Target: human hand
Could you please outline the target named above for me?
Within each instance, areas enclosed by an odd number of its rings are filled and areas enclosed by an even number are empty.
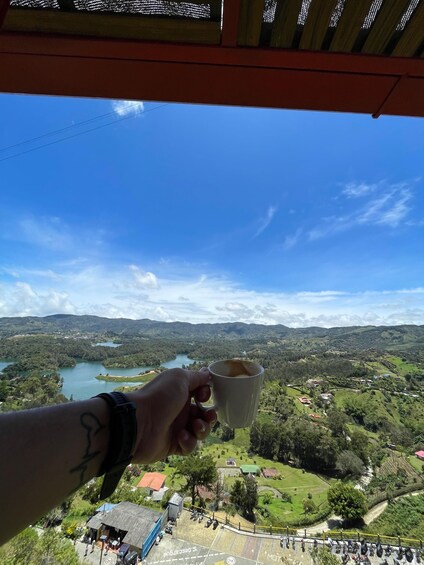
[[[137,423],[138,427],[137,440],[133,459],[134,463],[149,463],[165,459],[169,454],[186,455],[193,451],[197,445],[197,441],[205,439],[209,433],[211,425],[216,421],[216,412],[212,409],[202,409],[190,401],[193,396],[198,402],[206,402],[210,396],[210,387],[208,386],[210,375],[207,367],[198,371],[192,371],[184,369],[172,369],[165,371],[136,392],[126,395],[137,406]]]

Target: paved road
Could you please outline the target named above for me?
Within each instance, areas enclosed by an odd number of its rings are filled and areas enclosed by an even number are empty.
[[[342,524],[341,518],[335,515],[331,515],[327,520],[307,528],[306,529],[307,535],[315,535],[325,531],[339,528]],[[376,505],[366,513],[363,519],[366,525],[368,525],[380,516],[388,506],[387,500]],[[416,496],[424,493],[421,489],[420,491],[416,491],[395,497],[394,501],[408,496]],[[298,531],[300,535],[304,533],[304,529],[299,529]]]

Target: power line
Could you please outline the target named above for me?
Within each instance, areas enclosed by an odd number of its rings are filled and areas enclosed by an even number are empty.
[[[78,122],[66,127],[55,130],[50,131],[33,138],[10,145],[0,149],[0,153],[6,152],[10,150],[30,143],[44,138],[49,137],[80,126],[108,117],[115,114],[115,110],[110,112],[96,116],[87,120]],[[128,108],[131,108],[133,105],[129,105]],[[135,107],[138,103],[134,103]]]
[[[6,157],[0,158],[0,162],[1,162],[36,151],[45,147],[51,146],[56,144],[100,129],[112,125],[116,123],[136,117],[137,113],[132,113],[128,115],[118,118],[106,123],[62,138],[51,142],[42,144],[36,147],[16,153]],[[44,138],[59,134],[82,125],[86,125],[93,122],[115,114],[114,110],[106,114],[100,115],[78,123],[56,130],[46,133],[34,138],[20,142],[16,144],[0,149],[0,153],[8,151],[14,148],[19,147]],[[143,114],[145,114],[164,107],[169,104],[165,103],[143,111]],[[134,106],[138,105],[134,102]]]

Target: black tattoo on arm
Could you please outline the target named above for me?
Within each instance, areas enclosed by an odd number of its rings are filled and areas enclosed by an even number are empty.
[[[91,451],[93,438],[102,430],[106,428],[93,413],[85,412],[80,417],[80,423],[86,433],[86,449],[81,461],[78,465],[70,469],[70,473],[79,472],[79,483],[75,490],[76,490],[86,483],[84,476],[91,461],[98,456],[102,452],[99,450],[95,451]]]

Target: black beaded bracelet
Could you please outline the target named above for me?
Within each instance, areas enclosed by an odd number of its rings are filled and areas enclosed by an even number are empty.
[[[100,494],[101,499],[109,497],[114,491],[126,468],[132,459],[137,435],[136,407],[127,397],[124,393],[117,392],[99,394],[94,398],[101,398],[106,401],[110,409],[110,421],[109,428],[110,432],[108,452],[99,470],[98,476],[105,475]]]

